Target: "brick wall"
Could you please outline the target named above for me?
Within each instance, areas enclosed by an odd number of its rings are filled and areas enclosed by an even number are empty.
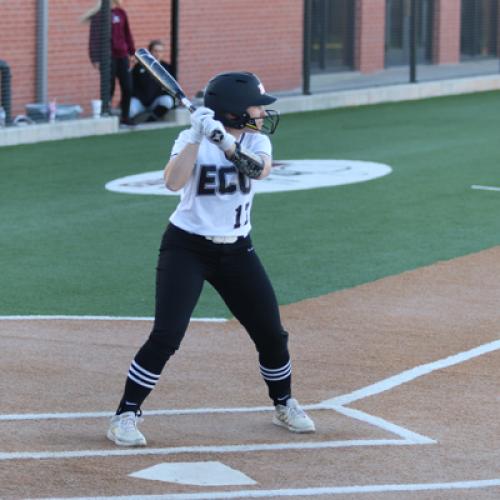
[[[0,59],[5,60],[11,67],[11,81],[13,98],[12,107],[13,116],[20,112],[24,112],[24,104],[33,101],[35,90],[35,32],[36,27],[35,20],[35,2],[31,0],[18,0],[14,1],[0,0]]]
[[[301,89],[302,79],[303,0],[179,0],[179,33],[178,78],[188,95],[192,96],[205,85],[209,78],[218,72],[230,70],[248,70],[259,74],[268,92]],[[99,95],[99,73],[91,65],[88,56],[88,37],[89,25],[80,21],[82,14],[95,4],[95,0],[49,0],[48,95],[62,103],[77,103],[83,107],[86,114],[90,112],[90,100]],[[35,64],[36,0],[0,0],[0,57],[9,63],[12,71],[13,115],[24,113],[24,105],[35,100]],[[365,74],[384,69],[385,40],[385,0],[356,0],[356,19],[355,68]],[[164,57],[169,60],[171,0],[125,0],[125,5],[137,47],[146,46],[151,39],[159,38],[164,41],[167,52]],[[436,0],[433,53],[434,62],[440,64],[458,62],[460,57],[460,0]],[[120,96],[117,84],[114,100],[116,106]]]
[[[356,6],[356,11],[355,26],[356,32],[355,55],[355,68],[363,73],[369,73],[384,69],[385,49],[385,0],[358,0]]]
[[[204,86],[210,77],[220,71],[242,69],[256,72],[266,85],[267,90],[281,90],[301,87],[302,29],[302,0],[255,0],[251,2],[236,2],[232,0],[180,0],[178,77],[189,96]],[[82,105],[86,114],[90,113],[90,100],[99,96],[99,73],[90,63],[88,56],[88,39],[89,25],[80,21],[81,16],[96,4],[95,0],[50,0],[49,8],[48,97],[64,104],[73,103]],[[0,59],[5,59],[12,67],[13,115],[25,113],[25,104],[35,102],[35,66],[36,0],[0,1],[0,18],[2,22],[0,33]],[[124,4],[137,47],[146,46],[153,37],[163,39],[166,49],[165,59],[169,60],[171,0],[126,0]],[[117,84],[113,103],[117,105],[121,93]]]
[[[97,2],[85,0],[69,2],[65,0],[51,0],[49,10],[49,79],[48,86],[49,98],[57,98],[59,102],[68,103],[79,103],[84,109],[86,113],[90,113],[90,99],[99,97],[100,79],[99,72],[91,65],[88,55],[88,42],[89,24],[80,22],[81,16]],[[152,38],[158,38],[165,41],[167,52],[164,56],[169,57],[168,50],[170,46],[170,1],[161,0],[135,1],[124,2],[136,47],[146,46]],[[114,98],[115,106],[120,98],[119,85],[117,83]]]
[[[179,79],[188,96],[203,88],[211,76],[222,71],[243,70],[255,72],[262,80],[267,90],[282,90],[300,87],[302,82],[302,28],[303,0],[254,0],[250,2],[229,0],[181,0],[179,18],[180,31],[179,40]]]
[[[48,56],[48,98],[64,104],[74,103],[82,105],[86,114],[90,112],[90,100],[99,96],[100,79],[98,70],[94,69],[88,57],[88,42],[89,24],[80,22],[81,16],[96,4],[96,0],[50,0],[49,5]],[[36,0],[18,0],[14,1],[0,0],[0,18],[2,22],[0,33],[0,59],[4,59],[10,64],[12,73],[12,112],[14,116],[25,112],[25,104],[35,102],[36,8]],[[167,51],[165,55],[169,59],[170,37],[170,0],[130,0],[124,4],[127,11],[134,38],[137,46],[146,46],[152,38],[164,39]],[[120,95],[118,84],[114,101],[116,105]]]
[[[90,65],[87,49],[89,24],[80,22],[81,15],[96,3],[91,0],[66,2],[62,0],[50,0],[49,4],[48,55],[48,101],[55,99],[62,104],[79,104],[86,109],[91,98],[99,98],[99,72]]]
[[[437,64],[458,63],[460,59],[460,31],[461,9],[461,0],[436,0],[435,5],[433,57],[433,63]]]

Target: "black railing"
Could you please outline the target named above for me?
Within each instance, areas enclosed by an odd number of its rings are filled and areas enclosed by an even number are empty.
[[[11,121],[11,73],[10,68],[6,61],[0,60],[0,86],[1,90],[0,99],[0,104],[3,108],[5,112],[5,123],[10,125]]]
[[[100,35],[99,39],[100,71],[100,94],[102,102],[102,114],[106,115],[109,114],[110,109],[111,91],[111,5],[110,7],[111,0],[103,0],[102,3],[100,13]]]

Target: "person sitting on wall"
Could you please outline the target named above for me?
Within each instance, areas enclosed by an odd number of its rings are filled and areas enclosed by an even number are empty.
[[[130,117],[133,122],[138,123],[146,121],[155,121],[164,119],[169,110],[175,108],[175,102],[174,98],[170,96],[144,68],[141,64],[136,64],[132,71],[132,96],[130,106]],[[172,74],[171,66],[161,58],[164,51],[164,44],[159,40],[152,40],[149,45],[148,48],[152,55]]]

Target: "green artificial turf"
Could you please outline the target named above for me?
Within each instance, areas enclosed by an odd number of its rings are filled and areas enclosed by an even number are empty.
[[[364,183],[302,191],[256,195],[253,212],[253,240],[275,286],[280,303],[290,303],[488,248],[500,244],[500,192],[471,190],[471,184],[499,185],[499,91],[418,101],[288,115],[284,115],[273,139],[275,159],[331,158],[375,161],[388,164],[394,169],[390,175]],[[78,314],[152,316],[154,303],[154,271],[160,237],[178,198],[174,197],[129,195],[107,192],[103,184],[115,178],[163,168],[178,129],[157,130],[0,148],[0,258],[1,272],[0,315],[23,314]],[[228,316],[228,312],[216,294],[207,285],[194,316]]]

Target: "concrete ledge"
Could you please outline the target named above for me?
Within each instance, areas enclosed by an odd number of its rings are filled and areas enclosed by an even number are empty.
[[[300,94],[294,95],[281,95],[273,107],[283,114],[297,112],[301,112],[402,101],[422,99],[441,96],[464,94],[496,90],[500,90],[500,74],[483,76],[423,82],[412,84],[408,83],[364,88],[360,89],[318,93],[306,96]],[[177,108],[170,113],[167,121],[160,123],[148,124],[127,128],[119,128],[118,117],[87,118],[70,121],[63,121],[52,124],[43,124],[18,127],[9,127],[0,129],[0,146],[4,146],[95,135],[107,134],[121,132],[131,132],[153,128],[161,128],[187,126],[190,124],[189,112],[182,108]]]
[[[118,131],[119,126],[117,117],[103,117],[98,119],[90,118],[86,118],[75,120],[62,121],[51,124],[46,123],[40,124],[8,127],[0,129],[0,146],[5,146],[71,138],[114,133]]]
[[[353,106],[357,106],[401,101],[422,99],[441,96],[463,94],[495,90],[500,90],[500,75],[489,75],[479,77],[433,81],[410,84],[401,84],[379,87],[374,87],[352,90],[319,93],[312,95],[286,96],[280,97],[273,107],[282,113],[303,112]]]
[[[387,102],[393,102],[422,99],[442,96],[463,94],[496,90],[500,90],[500,75],[494,75],[425,82],[398,84],[349,90],[316,93],[312,95],[278,95],[278,100],[271,106],[283,114],[289,113],[331,109],[335,108],[376,104]],[[189,125],[189,111],[182,109],[176,109],[175,122],[170,125],[182,126]]]

